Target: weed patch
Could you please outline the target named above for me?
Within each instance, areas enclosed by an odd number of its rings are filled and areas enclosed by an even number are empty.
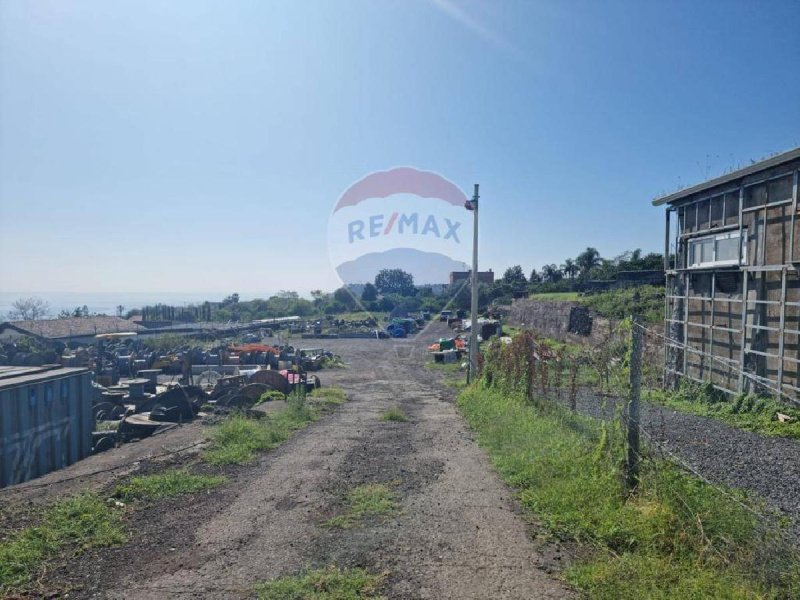
[[[461,373],[461,367],[460,362],[446,363],[441,363],[430,361],[425,364],[426,368],[447,373]]]
[[[748,500],[734,492],[724,493],[686,474],[665,461],[647,459],[642,464],[641,481],[635,497],[626,495],[621,469],[625,453],[621,429],[538,401],[538,406],[524,399],[526,395],[493,389],[480,382],[459,395],[459,405],[500,474],[517,489],[523,506],[533,512],[549,529],[594,549],[593,557],[569,568],[566,579],[595,598],[731,598],[796,597],[800,589],[797,553],[780,543],[778,532],[761,527],[760,519],[742,505]]]
[[[94,495],[85,494],[62,500],[43,510],[39,520],[39,524],[11,534],[0,542],[0,593],[16,589],[28,583],[44,561],[65,552],[79,553],[94,547],[106,547],[118,545],[126,541],[120,511],[109,506]]]
[[[286,395],[278,390],[268,390],[261,395],[256,403],[256,405],[266,402],[277,401],[286,401]]]
[[[394,407],[384,412],[381,416],[381,420],[391,422],[405,422],[409,419],[404,412],[398,407]]]
[[[581,300],[581,295],[577,292],[545,292],[543,293],[533,293],[529,295],[529,299],[540,300],[560,301],[564,302],[568,301],[573,302],[577,302]]]
[[[158,474],[132,477],[127,483],[116,486],[114,496],[126,501],[145,499],[160,499],[195,493],[207,490],[223,484],[226,480],[224,476],[201,475],[192,474],[184,470],[173,470]]]
[[[800,411],[772,398],[758,396],[754,394],[742,394],[731,398],[715,389],[709,383],[701,384],[683,380],[677,390],[672,391],[658,390],[647,390],[643,397],[649,402],[665,406],[679,411],[716,419],[736,427],[766,435],[787,437],[800,439]],[[778,412],[794,417],[793,421],[781,422],[777,417]]]
[[[290,396],[287,400],[287,408],[260,419],[250,419],[240,414],[235,414],[227,418],[218,425],[213,426],[211,433],[212,447],[204,453],[205,460],[211,464],[245,464],[253,461],[258,452],[274,448],[287,439],[296,430],[305,426],[315,418],[315,413],[302,397]]]
[[[308,397],[311,401],[321,400],[325,404],[336,405],[343,404],[348,400],[345,392],[343,389],[335,387],[324,387],[315,389]]]
[[[109,420],[107,421],[97,421],[94,427],[94,431],[117,431],[119,427],[120,421]]]
[[[348,508],[346,513],[336,516],[328,521],[327,525],[331,527],[348,528],[353,526],[361,519],[372,516],[386,516],[396,511],[398,507],[393,494],[387,485],[381,484],[366,484],[355,488],[348,494],[347,501]]]
[[[268,582],[256,585],[254,590],[259,600],[381,600],[381,596],[376,594],[386,575],[373,575],[363,569],[349,569],[345,570],[330,567],[326,569],[308,571],[297,576],[290,576],[278,578]]]

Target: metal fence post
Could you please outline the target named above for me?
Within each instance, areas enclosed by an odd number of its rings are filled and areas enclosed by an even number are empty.
[[[641,378],[642,346],[642,331],[638,317],[633,315],[632,320],[630,368],[630,394],[626,409],[627,433],[627,443],[626,486],[629,491],[633,491],[639,483],[640,435],[640,400]]]

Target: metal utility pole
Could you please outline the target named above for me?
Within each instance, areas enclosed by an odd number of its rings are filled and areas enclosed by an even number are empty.
[[[469,345],[469,367],[467,380],[468,384],[477,375],[478,359],[478,292],[478,215],[479,184],[474,184],[474,194],[472,200],[466,203],[466,208],[473,211],[474,222],[473,229],[473,246],[471,280],[471,327]]]

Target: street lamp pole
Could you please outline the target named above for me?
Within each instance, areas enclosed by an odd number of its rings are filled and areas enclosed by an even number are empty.
[[[474,222],[473,229],[473,245],[471,279],[471,324],[469,344],[469,358],[468,383],[476,377],[478,364],[478,288],[478,214],[479,184],[474,184],[474,194],[472,200],[467,202],[466,208],[473,211]]]

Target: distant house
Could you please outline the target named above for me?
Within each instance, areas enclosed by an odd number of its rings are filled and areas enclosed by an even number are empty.
[[[136,333],[146,329],[139,324],[124,318],[113,316],[96,316],[92,317],[76,317],[27,321],[16,321],[0,323],[0,343],[6,343],[13,342],[23,336],[30,336],[53,341],[88,341],[92,339],[98,334],[132,332]]]
[[[667,375],[711,382],[715,387],[729,392],[764,391],[800,399],[800,219],[798,215],[798,175],[800,171],[800,147],[728,174],[654,200],[653,205],[666,206],[665,267],[667,278],[665,317],[666,344],[665,355]]]
[[[450,285],[468,280],[470,277],[471,271],[454,271],[450,272],[449,281]],[[491,270],[483,272],[478,271],[478,283],[493,284],[494,282],[494,272]]]

